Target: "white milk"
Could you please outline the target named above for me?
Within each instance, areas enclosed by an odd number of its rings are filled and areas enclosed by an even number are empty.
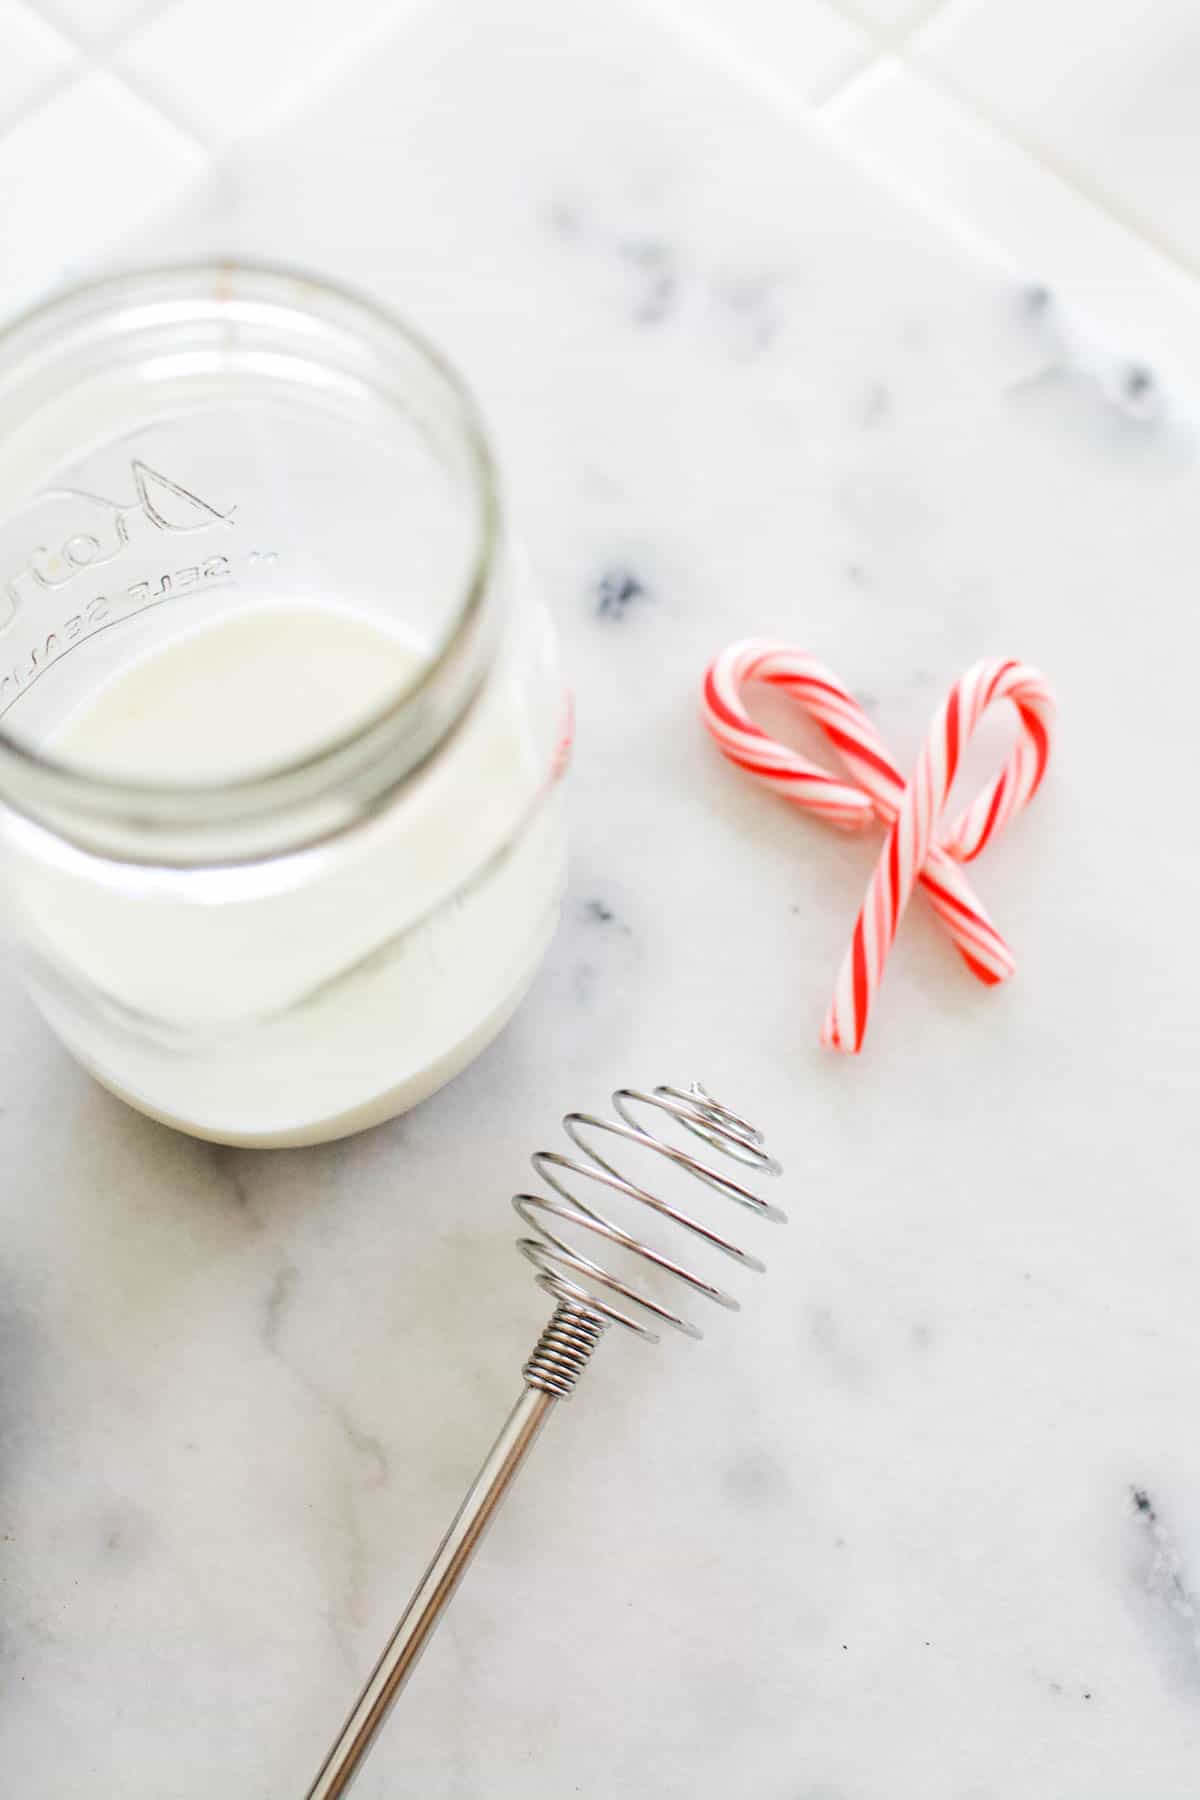
[[[545,704],[560,693],[548,627],[539,606],[517,607],[478,700],[438,756],[367,822],[323,845],[249,866],[205,869],[134,869],[79,852],[16,818],[6,821],[10,896],[35,955],[34,995],[73,1051],[104,1083],[147,1113],[201,1136],[243,1144],[305,1143],[344,1134],[411,1106],[464,1066],[506,1022],[532,977],[556,918],[564,865],[560,801],[546,753]],[[421,668],[420,650],[362,617],[319,607],[274,605],[250,610],[182,635],[117,673],[66,720],[49,746],[56,757],[97,774],[169,783],[226,781],[267,770],[339,737],[391,701]],[[541,714],[530,703],[531,685],[542,693]]]
[[[54,733],[49,747],[55,756],[92,774],[165,783],[210,783],[232,781],[296,759],[350,731],[414,683],[426,659],[420,649],[361,616],[312,606],[258,606],[174,638],[124,668],[91,696]]]

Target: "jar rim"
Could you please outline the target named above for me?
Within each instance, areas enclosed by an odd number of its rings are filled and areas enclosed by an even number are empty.
[[[179,311],[180,325],[237,316],[238,310],[261,305],[349,334],[386,364],[388,352],[417,363],[449,403],[457,446],[464,452],[470,492],[470,523],[465,575],[440,642],[417,676],[375,711],[336,737],[264,771],[218,780],[154,782],[91,772],[20,740],[0,723],[0,801],[85,849],[143,862],[238,862],[308,846],[353,822],[371,804],[419,771],[467,710],[482,680],[488,632],[485,614],[502,535],[497,467],[474,396],[456,369],[426,336],[378,301],[350,287],[298,267],[236,258],[138,266],[62,290],[0,327],[0,386],[29,367],[70,377],[70,358],[129,305]],[[354,804],[330,804],[330,790],[339,786]]]

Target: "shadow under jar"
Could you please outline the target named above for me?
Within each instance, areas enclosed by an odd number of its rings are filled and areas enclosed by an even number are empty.
[[[302,1144],[347,1134],[408,1108],[458,1072],[505,1024],[530,982],[556,922],[566,862],[559,786],[570,719],[549,622],[501,528],[493,464],[469,395],[429,346],[367,302],[294,272],[219,265],[136,273],[72,292],[0,335],[0,856],[5,918],[40,1009],[81,1063],[136,1108],[193,1134],[238,1145]]]

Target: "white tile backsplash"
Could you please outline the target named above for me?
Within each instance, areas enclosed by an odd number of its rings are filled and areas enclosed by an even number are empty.
[[[360,52],[372,35],[387,27],[399,27],[415,0],[176,0],[118,53],[117,67],[128,69],[146,95],[158,97],[171,114],[187,122],[203,140],[216,145],[259,127],[266,116]]]
[[[1035,150],[1043,152],[1135,228],[1146,230],[1200,271],[1200,210],[1196,202],[1196,173],[1200,158],[1200,6],[1193,0],[952,0],[917,38],[916,55],[939,69],[967,100],[973,100]]]
[[[0,0],[0,129],[20,111],[42,96],[74,60],[76,53],[73,45],[21,0]]]
[[[12,312],[90,264],[181,191],[198,166],[183,139],[108,74],[97,72],[75,81],[0,137],[0,241],[7,249],[0,263],[0,314]]]
[[[1193,280],[1151,246],[1138,240],[1030,154],[978,120],[966,106],[896,60],[887,59],[856,80],[824,110],[828,125],[845,141],[958,225],[980,247],[1000,251],[1019,280],[1047,291],[1047,303],[1092,320],[1117,357],[1151,364],[1164,360],[1170,371],[1188,374],[1200,383],[1200,312]]]
[[[806,109],[1022,273],[1053,287],[1111,337],[1117,350],[1182,369],[1196,365],[1200,216],[1191,191],[1200,148],[1200,5],[1191,0],[881,0],[631,0],[672,19],[679,32],[768,98]],[[329,74],[446,0],[0,0],[0,227],[10,251],[0,269],[0,307],[15,303],[121,241],[131,210],[143,217],[194,168],[202,151],[261,128]],[[119,170],[123,189],[114,200],[111,169]]]
[[[903,29],[923,19],[938,4],[938,0],[838,0],[844,9],[854,17],[866,24],[888,33]]]
[[[168,7],[176,4],[178,0],[35,0],[44,17],[78,40],[94,45],[108,43],[146,23]]]
[[[808,101],[824,95],[865,60],[871,50],[870,38],[859,26],[821,0],[713,0],[660,0],[660,10],[683,26],[695,40],[754,79]]]

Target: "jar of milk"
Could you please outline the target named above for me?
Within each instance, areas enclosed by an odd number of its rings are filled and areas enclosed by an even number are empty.
[[[142,273],[103,282],[50,303],[0,336],[0,878],[4,919],[41,1010],[82,1064],[135,1107],[194,1134],[231,1144],[300,1144],[342,1135],[406,1109],[455,1074],[503,1027],[530,982],[556,921],[565,866],[559,779],[569,739],[569,713],[548,619],[502,526],[493,462],[469,395],[431,347],[366,301],[295,272],[220,265]]]

